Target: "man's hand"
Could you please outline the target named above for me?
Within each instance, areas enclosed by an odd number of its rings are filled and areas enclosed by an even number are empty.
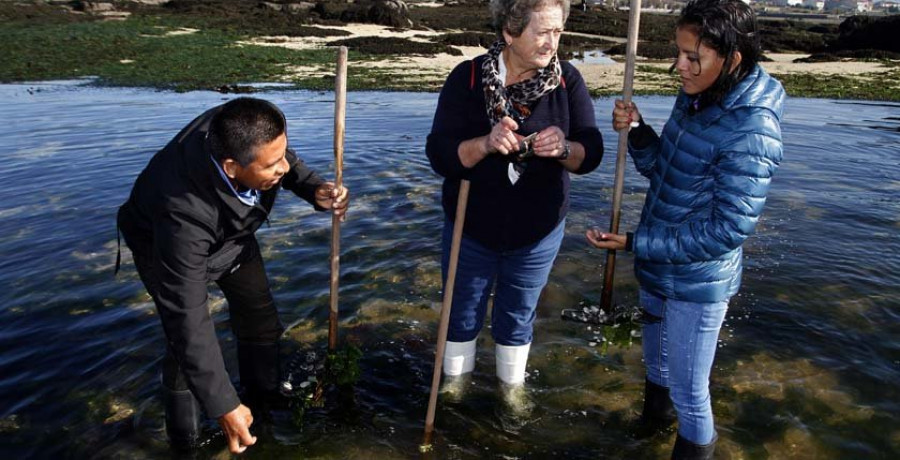
[[[229,450],[234,454],[239,454],[245,451],[248,446],[255,444],[257,438],[249,433],[249,428],[253,422],[253,417],[249,408],[241,403],[237,408],[219,418],[218,421],[226,436],[228,442]]]
[[[586,237],[590,244],[597,248],[602,249],[616,250],[617,251],[626,249],[626,236],[622,235],[602,232],[596,228],[591,228],[586,233]]]
[[[341,218],[342,222],[349,205],[349,190],[343,186],[338,190],[333,182],[325,182],[316,189],[315,196],[317,205],[323,208],[333,210],[334,214]]]

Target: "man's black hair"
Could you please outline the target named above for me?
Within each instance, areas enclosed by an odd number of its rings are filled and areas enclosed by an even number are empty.
[[[719,76],[712,86],[701,94],[701,105],[720,103],[726,94],[739,82],[750,73],[759,61],[761,53],[760,39],[756,17],[751,7],[740,0],[692,0],[685,5],[677,22],[677,27],[693,31],[698,35],[699,42],[717,51],[718,55],[725,59]],[[735,50],[740,52],[742,59],[735,71],[731,72]]]
[[[211,122],[209,137],[211,154],[219,163],[227,159],[232,159],[245,167],[255,160],[255,151],[256,147],[270,143],[286,132],[286,123],[283,113],[273,104],[265,100],[244,97],[231,100],[223,106],[220,112],[216,114]]]

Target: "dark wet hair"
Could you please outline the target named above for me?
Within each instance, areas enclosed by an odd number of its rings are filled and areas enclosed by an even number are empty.
[[[700,96],[705,105],[720,103],[724,97],[732,88],[752,71],[759,61],[761,53],[760,38],[755,14],[749,5],[740,0],[692,0],[685,5],[677,22],[677,27],[692,31],[698,35],[699,42],[715,50],[724,61],[721,73],[713,85]],[[736,51],[741,53],[741,62],[732,73],[733,58]]]
[[[212,120],[209,133],[209,143],[211,154],[219,163],[227,159],[232,159],[245,167],[256,159],[255,150],[258,146],[268,144],[286,132],[286,123],[284,115],[273,103],[260,99],[242,97],[227,102]]]
[[[519,37],[528,25],[531,18],[531,13],[545,6],[561,6],[563,14],[563,23],[565,23],[568,17],[570,9],[570,0],[490,0],[490,11],[495,29],[499,38],[503,40],[503,34],[504,30],[508,32],[515,37]]]

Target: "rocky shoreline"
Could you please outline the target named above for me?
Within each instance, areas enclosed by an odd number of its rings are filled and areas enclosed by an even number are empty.
[[[248,91],[247,82],[287,82],[306,89],[330,89],[335,45],[350,47],[350,88],[413,91],[437,91],[454,65],[484,52],[494,38],[485,2],[404,2],[400,0],[357,0],[351,3],[334,1],[137,0],[108,2],[62,1],[2,2],[0,6],[0,51],[11,57],[0,73],[0,82],[97,76],[99,84],[154,87],[179,90],[210,89]],[[900,97],[900,41],[886,38],[900,23],[900,15],[877,18],[852,17],[839,24],[761,20],[762,36],[767,59],[762,66],[783,80],[792,96],[834,97],[899,101]],[[621,51],[627,24],[627,13],[596,8],[586,11],[573,7],[560,49],[561,58],[570,60],[581,70],[593,95],[609,95],[619,93],[625,71]],[[675,94],[679,81],[667,72],[672,54],[671,32],[675,16],[643,14],[635,90],[642,94]],[[603,51],[610,59],[592,59]]]

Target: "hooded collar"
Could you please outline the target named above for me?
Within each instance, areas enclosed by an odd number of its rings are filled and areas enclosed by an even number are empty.
[[[720,103],[711,105],[696,113],[693,117],[696,122],[704,126],[709,126],[730,111],[743,107],[757,107],[771,111],[780,122],[783,114],[784,89],[778,81],[771,76],[757,64],[752,71],[733,88],[726,95]],[[686,114],[688,110],[692,98],[681,90],[675,105]]]

